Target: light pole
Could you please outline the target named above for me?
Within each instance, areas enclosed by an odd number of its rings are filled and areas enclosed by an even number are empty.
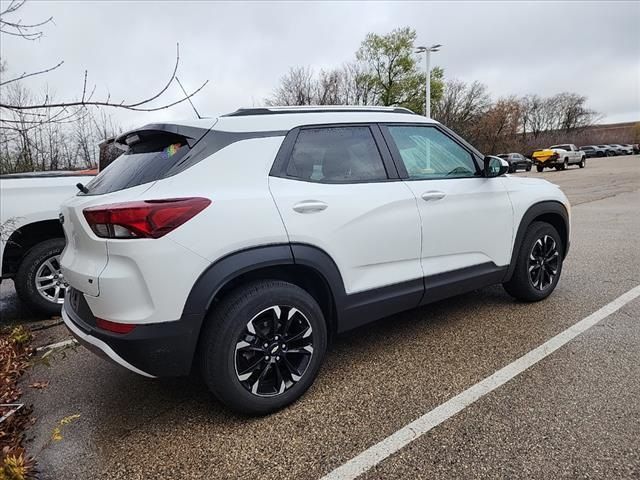
[[[430,98],[430,54],[433,52],[437,52],[442,45],[440,44],[435,44],[430,47],[420,46],[416,48],[416,53],[425,53],[425,70],[426,74],[425,91],[425,115],[428,119],[431,117]]]

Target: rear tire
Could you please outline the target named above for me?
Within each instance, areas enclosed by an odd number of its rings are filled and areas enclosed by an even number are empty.
[[[568,160],[569,159],[565,158],[563,163],[562,164],[560,168],[561,170],[565,170],[567,169],[569,165]]]
[[[560,278],[564,254],[564,245],[560,236],[553,226],[545,222],[534,222],[527,229],[516,258],[516,265],[510,280],[503,284],[504,289],[512,296],[517,299],[528,302],[539,301],[549,296],[554,290]]]
[[[57,260],[65,246],[65,240],[61,238],[54,238],[40,243],[31,248],[20,264],[14,279],[14,283],[17,295],[31,310],[51,316],[60,315],[62,304],[51,301],[38,291],[38,284],[42,287],[43,283],[51,283],[52,287],[45,291],[48,297],[54,297],[57,286],[60,298],[64,299],[65,282],[60,276],[60,286],[56,285],[58,278],[38,282],[36,275],[39,271],[52,277],[56,274],[49,269],[45,264],[50,261],[55,265]]]
[[[541,173],[542,172],[543,172],[544,167],[542,166],[536,166],[537,172]]]
[[[318,373],[325,354],[327,342],[327,330],[322,311],[313,297],[299,286],[277,280],[259,280],[240,287],[226,296],[207,318],[207,324],[201,336],[199,354],[203,379],[213,394],[227,407],[241,413],[251,415],[264,415],[282,408],[296,401],[312,384]]]
[[[530,166],[532,165],[528,165],[526,168],[526,171],[529,172],[530,172],[532,167]]]
[[[584,157],[583,156],[579,164],[579,168],[585,168],[586,164],[586,158]]]

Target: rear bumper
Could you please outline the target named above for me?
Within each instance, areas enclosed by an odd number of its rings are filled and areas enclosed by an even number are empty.
[[[82,293],[71,288],[62,309],[62,316],[66,325],[77,340],[86,347],[98,355],[141,375],[149,377],[180,376],[189,374],[196,347],[198,331],[191,326],[195,323],[184,319],[162,323],[139,325],[128,334],[116,334],[99,329]]]
[[[535,159],[533,160],[533,164],[536,166],[542,166],[546,167],[553,166],[557,164],[560,164],[562,162],[559,162],[558,158],[550,158],[552,159],[547,159],[543,160]]]

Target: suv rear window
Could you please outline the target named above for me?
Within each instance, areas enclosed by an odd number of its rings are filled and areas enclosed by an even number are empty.
[[[96,195],[109,193],[158,180],[164,177],[166,173],[184,157],[190,149],[185,138],[178,135],[163,133],[145,135],[144,140],[129,146],[129,149],[116,159],[90,182],[86,186],[89,195]]]

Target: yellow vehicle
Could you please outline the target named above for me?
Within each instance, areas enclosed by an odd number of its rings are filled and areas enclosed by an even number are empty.
[[[556,151],[549,149],[542,149],[540,150],[535,150],[532,155],[532,160],[538,172],[542,172],[545,167],[554,167],[560,155]]]
[[[554,168],[557,170],[565,170],[570,164],[577,164],[580,168],[584,168],[586,164],[586,153],[580,150],[574,144],[563,144],[549,147],[548,149],[535,150],[532,155],[532,159],[538,172],[542,172],[544,168]]]

